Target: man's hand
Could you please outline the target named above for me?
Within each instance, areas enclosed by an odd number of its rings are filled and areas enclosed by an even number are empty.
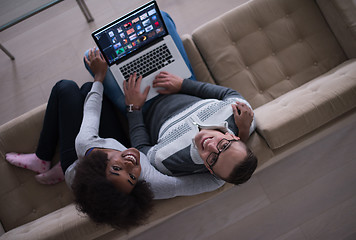
[[[162,71],[156,76],[154,81],[153,82],[153,88],[160,87],[165,89],[161,89],[157,90],[158,93],[163,94],[170,94],[177,93],[181,90],[182,82],[183,84],[183,79],[179,77],[164,71]]]
[[[239,130],[239,136],[243,142],[246,142],[249,136],[249,133],[250,127],[252,123],[254,114],[251,108],[245,104],[244,103],[236,102],[236,105],[232,103],[232,107],[234,116],[235,123]]]
[[[137,78],[137,74],[135,73],[129,77],[128,81],[124,81],[124,85],[123,83],[124,88],[125,100],[125,104],[128,105],[132,104],[136,107],[137,107],[141,108],[144,104],[146,100],[147,96],[149,92],[150,86],[147,86],[143,93],[141,93],[140,88],[141,83],[142,79],[142,75]]]
[[[88,59],[85,55],[85,60],[94,75],[94,81],[98,81],[103,82],[104,79],[107,71],[108,66],[104,58],[100,52],[95,46],[94,48],[90,49],[88,55],[89,58]]]

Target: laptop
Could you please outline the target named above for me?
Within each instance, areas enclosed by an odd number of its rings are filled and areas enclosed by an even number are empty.
[[[158,7],[156,1],[151,1],[104,26],[94,31],[92,36],[108,64],[110,69],[118,84],[123,92],[123,82],[129,79],[129,76],[135,72],[143,77],[141,84],[141,93],[149,84],[151,87],[146,100],[149,100],[157,95],[157,88],[152,88],[152,83],[156,75],[161,71],[166,71],[183,78],[189,78],[191,73],[184,61],[172,38],[169,34]]]

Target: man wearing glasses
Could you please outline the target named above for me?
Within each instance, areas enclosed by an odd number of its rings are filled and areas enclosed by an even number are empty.
[[[257,166],[257,159],[245,144],[249,136],[255,130],[254,115],[252,109],[249,104],[237,91],[224,87],[187,79],[183,79],[166,72],[160,72],[154,82],[152,87],[161,87],[160,95],[153,100],[149,108],[142,111],[148,91],[140,92],[141,77],[133,74],[125,84],[125,101],[128,106],[128,111],[127,115],[129,123],[131,144],[146,154],[152,165],[162,172],[168,175],[179,176],[195,173],[210,174],[212,178],[220,179],[237,185],[246,182],[255,170]]]

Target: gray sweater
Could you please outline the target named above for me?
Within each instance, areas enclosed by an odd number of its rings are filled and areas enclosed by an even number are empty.
[[[224,184],[224,181],[219,180],[210,174],[208,173],[191,175],[180,177],[174,177],[163,174],[155,169],[149,162],[145,154],[141,153],[140,155],[141,163],[141,175],[139,176],[139,180],[144,180],[150,183],[155,199],[161,199],[172,198],[176,196],[183,196],[192,195],[215,190]],[[108,138],[100,138],[98,135],[103,91],[103,85],[99,82],[94,82],[91,90],[87,96],[84,105],[84,115],[80,131],[75,142],[77,154],[79,159],[68,168],[65,174],[67,184],[71,186],[75,173],[75,167],[78,161],[82,161],[88,149],[93,148],[104,148],[122,151],[126,149],[123,145],[114,139]]]
[[[228,131],[238,136],[239,131],[235,123],[231,105],[237,101],[246,103],[251,108],[249,104],[237,91],[225,87],[184,79],[180,94],[163,95],[155,99],[148,111],[144,116],[141,111],[136,111],[128,114],[131,142],[134,147],[147,154],[150,163],[163,173],[174,176],[180,176],[195,173],[207,173],[208,171],[199,155],[197,150],[192,140],[199,131],[199,128],[219,126],[220,130],[225,132]],[[250,135],[255,128],[255,121],[253,121],[250,130]]]

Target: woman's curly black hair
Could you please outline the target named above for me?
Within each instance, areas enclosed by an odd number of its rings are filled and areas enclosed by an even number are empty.
[[[117,190],[111,182],[107,180],[105,172],[108,160],[107,154],[102,151],[94,151],[79,162],[76,168],[76,172],[72,187],[78,211],[82,212],[88,215],[94,222],[102,224],[103,223],[108,224],[115,228],[128,230],[130,228],[144,223],[152,211],[153,205],[153,194],[149,187],[148,183],[144,181],[139,181],[130,194],[123,193]]]

